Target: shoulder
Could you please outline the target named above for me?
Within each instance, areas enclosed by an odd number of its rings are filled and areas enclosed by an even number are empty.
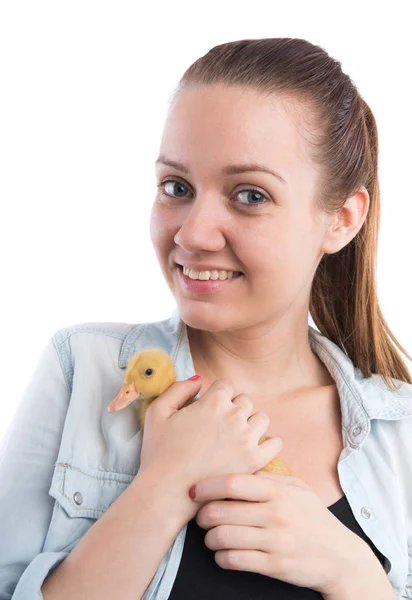
[[[372,431],[378,438],[381,449],[392,448],[398,459],[398,465],[404,465],[405,457],[407,461],[407,468],[412,476],[412,399],[412,384],[398,379],[392,379],[394,388],[388,386],[381,374],[373,374],[369,379],[369,387],[364,392],[364,405],[370,418],[376,422],[372,427]]]
[[[134,328],[139,326],[139,324],[134,324],[110,322],[85,322],[83,323],[76,323],[59,329],[54,333],[53,338],[58,345],[59,345],[68,341],[70,342],[72,337],[80,337],[87,339],[91,337],[102,338],[106,337],[123,340]]]
[[[124,369],[133,354],[146,347],[154,345],[167,349],[176,342],[176,337],[170,329],[170,318],[161,321],[133,323],[115,322],[88,322],[76,323],[59,329],[52,335],[52,340],[57,352],[70,389],[72,389],[74,370],[79,370],[80,364],[89,375],[93,372],[97,375],[106,372],[118,372],[118,369]]]
[[[53,339],[57,345],[68,342],[72,342],[77,339],[89,340],[93,338],[102,340],[109,338],[116,340],[124,341],[130,336],[137,337],[144,331],[148,331],[156,335],[157,331],[160,334],[167,332],[172,328],[171,323],[171,319],[168,318],[160,321],[147,321],[135,323],[115,322],[87,322],[77,323],[58,329],[53,335]]]

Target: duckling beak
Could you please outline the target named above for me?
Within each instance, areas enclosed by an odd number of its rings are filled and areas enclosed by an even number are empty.
[[[115,412],[121,410],[127,406],[135,400],[143,397],[142,393],[136,391],[133,383],[123,385],[117,396],[111,402],[108,406],[108,412]]]

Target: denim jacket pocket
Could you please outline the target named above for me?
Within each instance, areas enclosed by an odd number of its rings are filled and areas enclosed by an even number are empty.
[[[55,469],[49,494],[56,499],[49,528],[44,545],[43,551],[70,551],[93,524],[125,490],[136,476],[132,475],[80,467],[67,463],[57,463]]]

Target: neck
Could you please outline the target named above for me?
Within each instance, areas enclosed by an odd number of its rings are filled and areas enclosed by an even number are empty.
[[[272,402],[274,398],[280,398],[306,388],[311,389],[322,386],[329,386],[335,383],[323,362],[312,352],[308,338],[308,325],[306,324],[297,332],[275,330],[269,331],[266,324],[265,332],[245,333],[244,330],[213,332],[195,329],[187,326],[187,333],[191,352],[196,372],[211,383],[215,380],[222,378],[229,379],[235,387],[235,394],[244,393],[260,399],[270,398]]]

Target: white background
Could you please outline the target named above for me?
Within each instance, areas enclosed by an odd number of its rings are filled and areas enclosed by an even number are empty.
[[[268,37],[302,37],[325,48],[330,55],[338,59],[376,115],[379,130],[382,215],[378,259],[378,293],[385,320],[406,350],[412,352],[411,286],[410,282],[411,228],[411,61],[410,22],[406,15],[411,2],[258,2],[149,2],[72,0],[2,1],[0,5],[0,177],[1,327],[0,440],[4,434],[46,342],[57,329],[76,323],[94,321],[138,322],[169,317],[175,302],[162,276],[149,237],[149,215],[156,190],[154,170],[168,98],[186,68],[215,45],[237,39]]]

